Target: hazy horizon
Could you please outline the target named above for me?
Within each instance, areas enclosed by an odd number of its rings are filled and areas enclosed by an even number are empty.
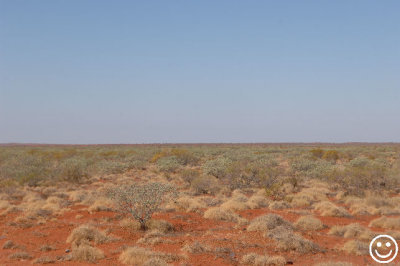
[[[186,143],[295,143],[400,142],[400,21],[398,1],[338,1],[332,2],[310,1],[264,2],[206,1],[198,2],[158,1],[133,2],[129,1],[0,1],[0,143],[97,144]]]

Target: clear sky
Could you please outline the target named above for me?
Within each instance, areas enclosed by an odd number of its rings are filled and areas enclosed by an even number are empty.
[[[40,0],[36,1],[0,0],[0,142],[83,143],[243,142],[295,142],[400,141],[400,1],[345,0],[341,1],[213,1],[124,1]]]

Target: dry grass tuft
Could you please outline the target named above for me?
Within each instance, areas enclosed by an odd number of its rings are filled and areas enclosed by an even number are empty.
[[[299,229],[305,231],[316,231],[320,230],[324,228],[324,226],[320,220],[312,216],[302,216],[295,222],[294,226]]]
[[[104,233],[95,228],[90,225],[82,225],[77,228],[74,229],[68,237],[66,242],[71,243],[78,246],[82,243],[85,243],[89,241],[92,241],[97,244],[101,244],[103,243],[110,242],[112,239],[104,234]]]
[[[3,249],[12,249],[17,248],[17,246],[13,241],[9,240],[7,241],[3,244]]]
[[[249,208],[247,204],[245,202],[241,201],[237,201],[236,199],[232,198],[230,199],[222,204],[221,204],[220,208],[221,208],[228,211],[238,211],[245,210]]]
[[[0,213],[0,215],[7,215],[7,214],[20,212],[23,210],[18,206],[16,206],[11,204],[10,206],[9,204],[9,208],[8,206],[4,211]]]
[[[92,212],[107,211],[112,211],[113,209],[114,202],[110,199],[106,198],[98,198],[100,199],[96,199],[92,205],[88,208],[88,211],[92,213]]]
[[[356,238],[360,240],[365,240],[372,239],[375,234],[371,231],[366,228],[362,227],[360,224],[356,223],[352,223],[345,226],[334,226],[330,229],[329,234],[338,236],[346,238]]]
[[[252,220],[248,227],[247,228],[248,231],[267,231],[275,228],[279,226],[282,226],[286,228],[291,229],[293,227],[291,223],[285,220],[280,216],[275,214],[265,214],[267,215],[260,216]]]
[[[158,257],[153,257],[155,258],[151,258],[146,261],[143,265],[144,266],[166,266],[170,265],[163,259]]]
[[[151,219],[148,223],[147,225],[149,230],[156,230],[165,234],[166,233],[168,233],[174,231],[175,229],[173,225],[167,221],[163,220],[159,220]]]
[[[104,252],[98,248],[92,247],[86,244],[81,245],[73,248],[71,255],[72,256],[72,260],[76,261],[89,262],[96,262],[96,261],[104,258]]]
[[[377,227],[381,228],[399,230],[400,228],[400,217],[396,218],[389,218],[385,216],[378,218],[371,221],[369,225],[369,227]]]
[[[186,212],[199,212],[207,207],[204,203],[197,198],[195,198],[187,196],[183,196],[176,200],[175,204],[177,208]]]
[[[350,215],[347,211],[347,210],[342,207],[339,207],[332,203],[328,201],[324,201],[314,205],[314,208],[320,212],[322,216],[344,217],[350,217]]]
[[[270,265],[281,266],[286,265],[286,260],[284,257],[280,256],[267,256],[259,255],[255,253],[250,253],[245,255],[244,255],[241,260],[241,264],[248,265],[264,266]]]
[[[36,264],[52,264],[56,262],[56,260],[52,258],[47,256],[42,256],[44,257],[40,257],[36,259],[35,259],[33,263]]]
[[[83,190],[76,190],[69,192],[69,199],[74,202],[80,202],[84,201],[87,197],[88,194],[87,191]]]
[[[10,207],[12,205],[6,200],[0,200],[0,209],[6,209]]]
[[[173,241],[172,240],[164,239],[161,238],[164,234],[161,232],[157,230],[153,230],[148,232],[136,242],[139,244],[147,244],[154,245],[162,243],[173,243]]]
[[[189,244],[185,244],[182,250],[193,254],[197,254],[206,253],[211,251],[211,248],[206,245],[203,244],[197,241],[193,242],[195,243]]]
[[[263,195],[261,195],[255,194],[249,198],[246,204],[250,209],[255,209],[267,207],[269,206],[269,201],[266,197],[265,194],[264,196],[265,192],[263,189],[264,193]]]
[[[213,207],[209,209],[204,213],[204,218],[209,219],[239,223],[237,224],[244,225],[248,223],[248,221],[247,220],[241,217],[235,213],[231,211],[228,211],[219,207]]]
[[[351,212],[355,215],[393,215],[400,214],[400,207],[399,209],[400,202],[399,198],[395,197],[396,198],[385,197],[373,195],[370,195],[365,198],[353,197],[355,196],[344,198],[344,203],[348,205]]]
[[[119,222],[120,225],[123,229],[128,231],[133,232],[140,230],[140,223],[135,220],[129,218],[125,218]]]
[[[351,240],[347,242],[346,242],[342,249],[345,252],[349,254],[360,255],[367,255],[369,252],[369,248],[368,244],[357,240]]]
[[[44,251],[44,252],[56,250],[53,246],[46,244],[44,246],[43,244],[40,248],[40,251]]]
[[[329,190],[323,189],[324,188],[319,189],[313,188],[304,188],[303,190],[293,196],[291,201],[291,205],[294,207],[308,207],[312,205],[314,203],[323,201],[327,201],[328,199],[326,195],[329,193]]]
[[[288,202],[284,201],[274,201],[269,204],[269,208],[272,210],[279,210],[291,208],[291,206]]]
[[[286,227],[282,226],[275,227],[276,228],[265,233],[264,236],[274,239],[278,244],[278,248],[284,251],[295,251],[301,253],[311,253],[309,252],[315,253],[321,250],[319,246],[311,241],[302,237],[301,235],[296,234],[290,229]]]
[[[32,257],[29,253],[25,252],[21,251],[23,252],[18,252],[14,253],[9,256],[9,259],[18,260],[27,260],[32,259]]]
[[[140,247],[129,247],[121,253],[119,257],[119,261],[124,264],[133,265],[142,265],[152,258],[157,257],[157,253],[154,252],[150,250]]]

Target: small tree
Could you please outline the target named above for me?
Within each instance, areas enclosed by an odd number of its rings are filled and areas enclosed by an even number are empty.
[[[142,230],[147,230],[147,223],[151,218],[154,212],[156,212],[167,197],[165,197],[169,194],[175,195],[175,189],[171,186],[167,184],[157,183],[146,183],[148,184],[139,185],[135,184],[127,186],[122,186],[112,190],[110,193],[111,198],[117,203],[117,208],[120,212],[132,215],[140,224]]]

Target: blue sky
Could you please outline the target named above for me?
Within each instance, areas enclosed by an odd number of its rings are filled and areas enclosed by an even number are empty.
[[[81,143],[241,142],[336,142],[359,141],[379,142],[400,141],[400,1],[150,1],[8,1],[0,0],[0,142]]]

